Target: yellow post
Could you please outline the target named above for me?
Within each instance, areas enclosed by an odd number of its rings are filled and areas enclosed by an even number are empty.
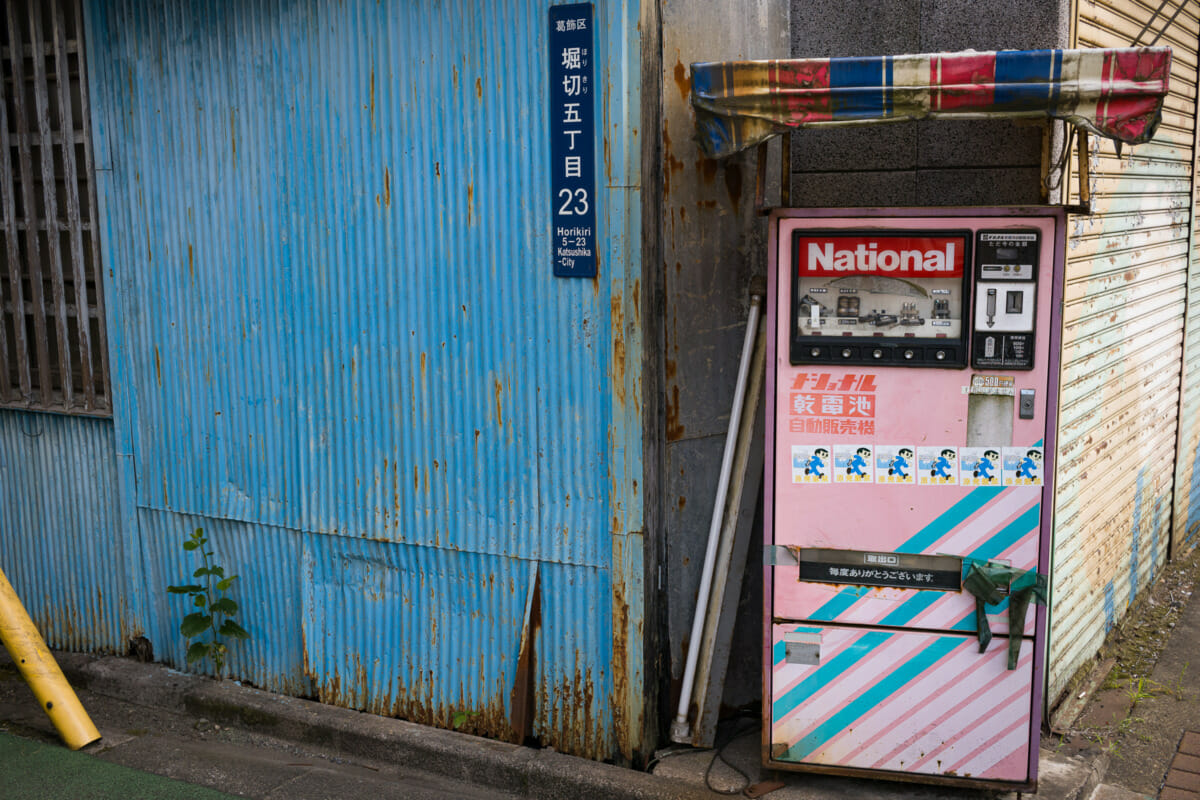
[[[0,569],[0,639],[44,710],[68,747],[74,751],[102,737],[67,681],[4,573]]]

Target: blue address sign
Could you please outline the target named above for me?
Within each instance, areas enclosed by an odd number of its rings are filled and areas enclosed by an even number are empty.
[[[551,160],[553,275],[561,277],[595,277],[597,273],[595,193],[595,99],[593,29],[593,4],[552,5],[549,9],[550,156]]]

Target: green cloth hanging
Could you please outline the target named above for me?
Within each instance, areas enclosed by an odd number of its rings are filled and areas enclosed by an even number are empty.
[[[965,575],[963,579],[963,587],[975,597],[977,634],[979,641],[979,653],[985,652],[992,638],[986,615],[986,606],[999,604],[1007,595],[1009,603],[1008,611],[1009,635],[1007,669],[1012,670],[1016,668],[1028,607],[1031,601],[1045,605],[1048,597],[1046,576],[1032,570],[1021,570],[996,562],[964,558]]]

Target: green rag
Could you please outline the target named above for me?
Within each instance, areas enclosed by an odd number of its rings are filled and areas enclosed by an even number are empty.
[[[992,638],[986,615],[986,606],[998,604],[1005,597],[1000,588],[1007,586],[1009,633],[1007,669],[1012,670],[1016,668],[1029,602],[1047,604],[1047,582],[1045,576],[1035,571],[1017,570],[1009,566],[993,562],[970,559],[963,559],[969,566],[963,581],[963,587],[975,597],[977,633],[980,653],[985,652]]]

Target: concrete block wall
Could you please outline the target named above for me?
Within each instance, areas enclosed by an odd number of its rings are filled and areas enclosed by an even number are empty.
[[[1041,202],[1040,180],[1043,125],[1007,120],[906,122],[865,127],[800,131],[794,135],[792,153],[792,203],[802,207],[1021,204]],[[817,9],[802,0],[791,0],[791,52],[795,58],[891,55],[968,50],[1033,49],[1066,47],[1069,37],[1069,7],[1066,0],[1004,0],[986,5],[968,0],[827,0]]]

